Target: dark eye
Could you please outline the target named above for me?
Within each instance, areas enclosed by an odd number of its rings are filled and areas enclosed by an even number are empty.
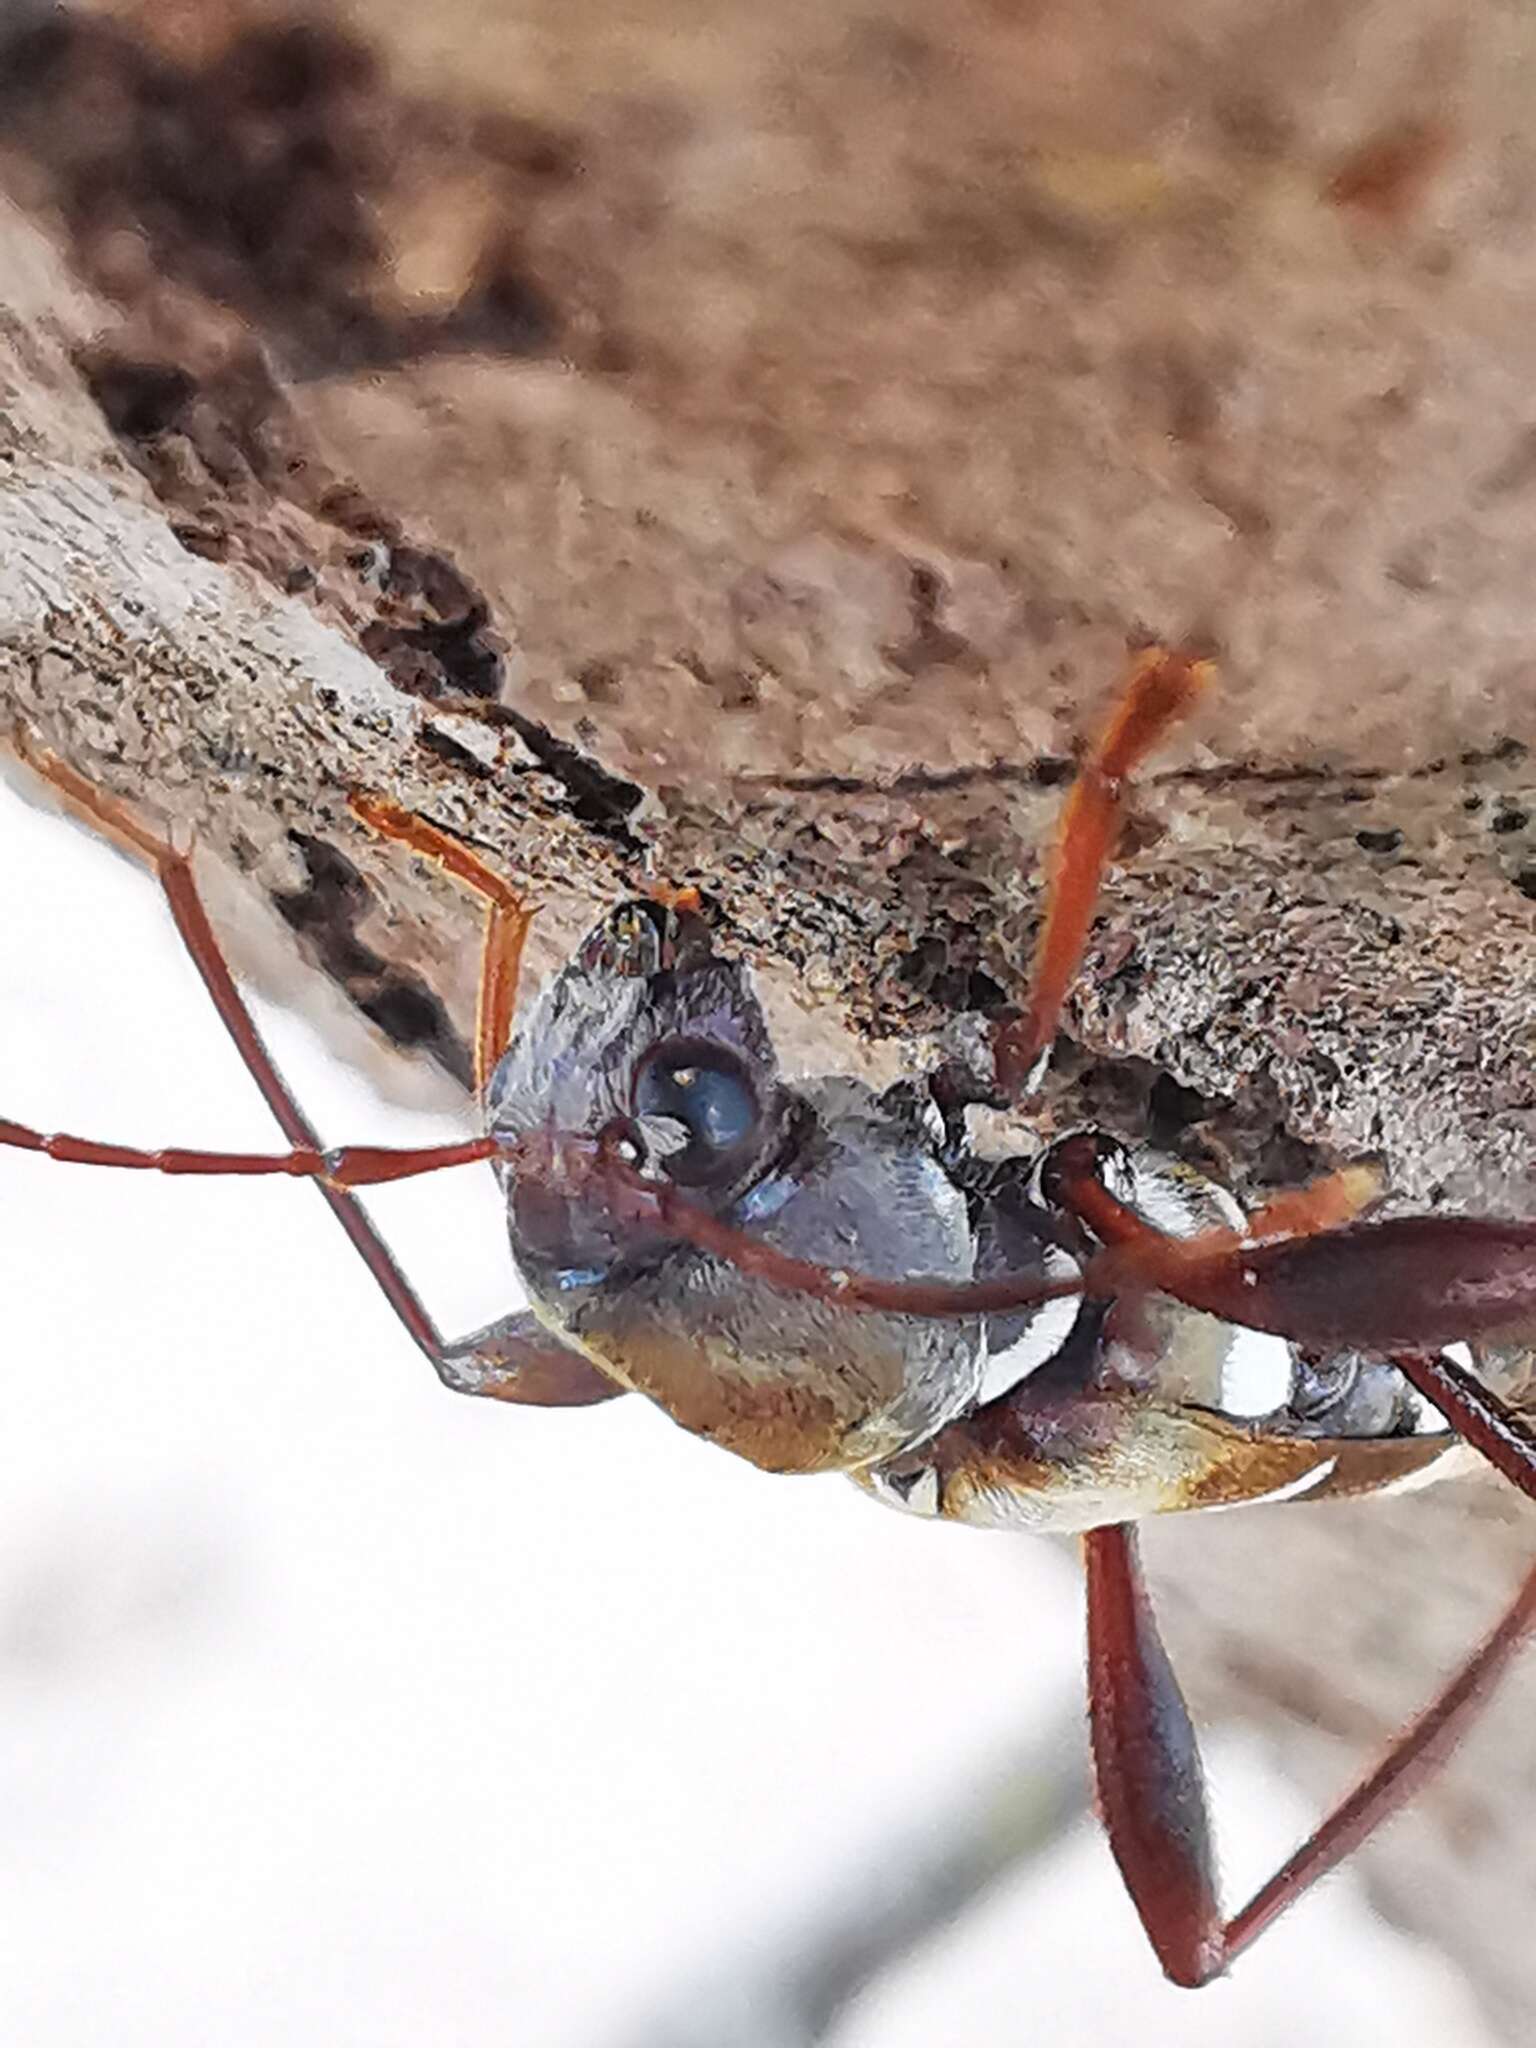
[[[744,1064],[730,1051],[708,1041],[676,1039],[652,1050],[635,1081],[634,1111],[637,1118],[659,1120],[648,1133],[669,1177],[683,1185],[731,1179],[745,1162],[760,1124],[760,1105]],[[674,1149],[664,1149],[670,1135]]]

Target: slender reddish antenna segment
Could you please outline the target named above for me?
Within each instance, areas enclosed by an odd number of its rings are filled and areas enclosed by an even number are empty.
[[[1079,1161],[1064,1142],[1059,1197],[1108,1245],[1075,1278],[1054,1283],[1004,1277],[987,1281],[891,1280],[791,1256],[702,1209],[671,1185],[649,1180],[610,1156],[588,1162],[611,1212],[707,1250],[777,1286],[852,1309],[939,1318],[998,1313],[1084,1293],[1102,1299],[1158,1292],[1229,1321],[1306,1342],[1391,1352],[1524,1326],[1536,1315],[1536,1226],[1461,1217],[1408,1217],[1363,1224],[1346,1221],[1379,1190],[1374,1168],[1349,1168],[1277,1197],[1256,1215],[1260,1240],[1221,1228],[1186,1240],[1169,1239],[1118,1201],[1097,1178],[1091,1140]]]
[[[888,1280],[848,1268],[830,1266],[787,1254],[758,1236],[724,1222],[691,1201],[671,1185],[649,1179],[600,1146],[595,1149],[566,1146],[563,1152],[563,1171],[574,1172],[585,1150],[587,1172],[601,1189],[601,1198],[614,1217],[645,1224],[725,1260],[738,1269],[786,1290],[856,1310],[930,1317],[963,1317],[1014,1310],[1081,1294],[1083,1282],[1076,1277],[1052,1283],[1031,1278],[952,1282],[936,1279]]]
[[[46,1134],[13,1121],[0,1119],[0,1145],[41,1154],[59,1162],[159,1172],[171,1176],[289,1177],[313,1179],[325,1189],[345,1190],[391,1183],[467,1163],[483,1162],[500,1156],[505,1149],[495,1137],[485,1137],[422,1148],[340,1147],[326,1152],[305,1145],[285,1152],[266,1154],[164,1148],[148,1150],[61,1133]]]
[[[1126,782],[1178,719],[1184,716],[1214,675],[1212,664],[1156,647],[1139,657],[1107,729],[1085,761],[1064,806],[1049,870],[1045,915],[1033,962],[1029,992],[1022,1015],[999,1028],[993,1045],[999,1085],[1016,1100],[1029,1089],[1039,1058],[1053,1043],[1064,1003],[1078,974],[1106,868],[1118,842],[1124,811]]]

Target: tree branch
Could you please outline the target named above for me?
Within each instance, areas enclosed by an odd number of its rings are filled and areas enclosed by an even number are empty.
[[[1252,1190],[1366,1148],[1384,1153],[1398,1199],[1530,1212],[1536,870],[1529,637],[1530,535],[1535,39],[1521,10],[1431,4],[1166,8],[1127,39],[1117,10],[953,8],[938,43],[928,10],[734,11],[705,56],[672,34],[623,42],[534,9],[520,33],[469,9],[449,53],[424,44],[426,11],[386,8],[394,73],[339,31],[271,27],[264,6],[170,12],[121,3],[112,17],[34,33],[0,74],[0,173],[25,205],[0,209],[0,714],[181,832],[242,882],[230,943],[269,984],[304,982],[258,933],[265,904],[385,1035],[461,1076],[472,997],[472,913],[449,885],[356,828],[345,794],[371,787],[458,833],[548,900],[545,965],[598,905],[651,874],[702,882],[765,977],[786,1044],[806,1062],[894,1073],[952,1013],[1016,989],[1066,759],[1140,632],[1212,642],[1220,699],[1143,795],[1070,1024],[1076,1044],[1048,1113],[1176,1136]],[[1258,1723],[1304,1780],[1347,1778],[1479,1629],[1529,1520],[1490,1490],[1156,1531],[1151,1551],[1199,1670],[1198,1703]],[[1512,1786],[1536,1769],[1527,1673],[1431,1799],[1364,1858],[1385,1905],[1455,1954],[1513,2037],[1536,1992],[1529,1919],[1536,1859]],[[86,128],[100,81],[171,122],[148,153],[132,120]],[[261,236],[231,240],[224,165],[271,211]],[[324,188],[269,169],[315,133],[339,168]]]

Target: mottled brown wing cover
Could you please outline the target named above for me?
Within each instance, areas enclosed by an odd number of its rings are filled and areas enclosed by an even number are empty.
[[[866,1489],[921,1512],[983,1526],[1069,1533],[1157,1514],[1289,1499],[1319,1500],[1375,1492],[1420,1478],[1461,1446],[1451,1431],[1372,1439],[1314,1438],[1268,1431],[1197,1409],[1149,1402],[1142,1396],[1100,1393],[1026,1405],[1015,1391],[952,1423],[919,1451],[857,1476]]]

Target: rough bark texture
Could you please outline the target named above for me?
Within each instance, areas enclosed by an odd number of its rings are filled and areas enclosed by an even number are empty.
[[[801,1056],[894,1070],[913,1036],[1016,987],[1067,757],[1112,688],[1128,638],[1200,638],[1221,657],[1221,691],[1148,788],[1093,950],[1053,1114],[1178,1131],[1251,1187],[1366,1148],[1383,1153],[1401,1201],[1530,1210],[1536,800],[1529,595],[1533,563],[1536,27],[1496,0],[1184,0],[1172,7],[820,5],[417,7],[362,0],[332,26],[293,26],[270,8],[123,4],[31,27],[0,56],[0,617],[0,713],[186,831],[279,914],[385,1036],[463,1076],[474,920],[452,888],[364,838],[344,810],[347,789],[379,787],[473,841],[548,900],[546,959],[599,904],[650,872],[702,883],[768,979]],[[1345,1778],[1477,1630],[1525,1544],[1525,1516],[1490,1489],[1392,1506],[1206,1522],[1154,1534],[1203,1707],[1257,1719],[1309,1784]],[[1536,1772],[1527,1676],[1434,1794],[1367,1859],[1384,1905],[1459,1956],[1514,2039],[1533,2004],[1535,1869],[1521,1792]],[[280,980],[281,956],[232,918],[237,958]]]

